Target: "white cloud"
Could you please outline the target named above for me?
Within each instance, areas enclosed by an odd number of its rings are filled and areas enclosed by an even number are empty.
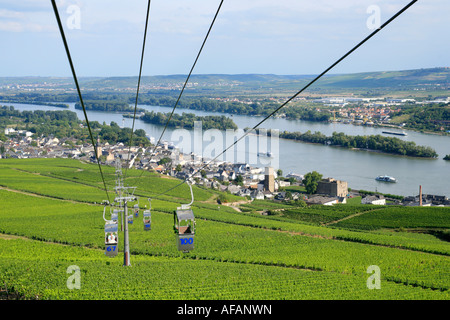
[[[0,31],[17,33],[22,32],[40,32],[53,31],[57,30],[55,27],[55,20],[51,18],[49,10],[50,6],[48,2],[45,7],[41,1],[32,2],[33,5],[29,7],[23,8],[24,5],[31,2],[27,1],[20,3],[18,7],[15,2],[8,5],[7,4],[10,1],[6,1],[7,3],[4,3],[5,8],[0,9]]]
[[[0,9],[0,18],[5,19],[23,19],[24,15],[24,13],[22,12],[14,11],[6,9]]]

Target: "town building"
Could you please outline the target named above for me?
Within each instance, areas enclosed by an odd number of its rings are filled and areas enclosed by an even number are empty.
[[[266,166],[265,171],[264,190],[272,192],[276,191],[275,190],[275,185],[274,172],[273,167],[267,167]]]
[[[386,200],[384,196],[382,195],[368,195],[370,196],[363,197],[361,200],[361,204],[367,204],[380,205],[384,205],[386,204]]]
[[[305,202],[309,205],[322,205],[331,206],[339,203],[339,198],[335,197],[315,196],[314,197],[308,198]]]
[[[318,182],[318,185],[316,193],[319,194],[323,194],[335,197],[346,197],[348,194],[348,184],[346,181],[342,181],[331,178],[326,178]]]

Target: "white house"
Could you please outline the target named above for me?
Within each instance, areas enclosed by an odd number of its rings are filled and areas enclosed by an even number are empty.
[[[373,195],[371,196],[367,196],[362,198],[361,200],[361,204],[366,204],[381,205],[385,205],[386,203],[386,199],[381,195]]]
[[[315,196],[306,200],[306,203],[311,205],[318,204],[330,206],[334,205],[339,203],[339,198],[335,197],[327,197],[319,196]]]
[[[279,187],[286,187],[291,185],[292,184],[288,181],[278,181]]]
[[[15,133],[15,130],[12,128],[5,128],[4,133],[6,135],[8,135],[12,133]]]
[[[263,200],[264,200],[264,193],[260,190],[253,190],[250,195],[252,199]]]
[[[49,138],[47,142],[46,141],[45,145],[50,146],[55,146],[59,143],[59,139],[55,137],[56,138],[51,139],[53,138]]]
[[[224,170],[220,170],[219,173],[219,178],[221,181],[225,181],[229,180],[229,176],[227,172]]]

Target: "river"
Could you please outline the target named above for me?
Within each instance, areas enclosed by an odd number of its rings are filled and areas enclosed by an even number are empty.
[[[440,156],[436,159],[425,159],[383,154],[374,152],[360,151],[328,146],[312,144],[283,139],[276,140],[251,138],[246,143],[244,139],[236,145],[235,152],[230,151],[226,153],[225,161],[240,162],[244,158],[252,165],[264,167],[264,161],[283,171],[283,175],[290,173],[304,174],[314,170],[326,177],[347,181],[350,188],[375,191],[406,196],[418,194],[420,184],[424,193],[450,196],[450,162],[442,159],[446,154],[450,154],[450,137],[421,133],[407,130],[408,136],[394,136],[407,141],[413,141],[418,145],[431,146]],[[288,120],[281,118],[270,118],[260,127],[263,128],[304,132],[308,130],[312,132],[319,131],[328,136],[335,132],[343,132],[348,135],[370,135],[381,134],[386,129],[380,128],[338,123],[321,123],[296,120]],[[87,111],[89,121],[97,121],[109,124],[112,120],[121,126],[132,127],[132,118],[123,118],[120,113]],[[186,139],[180,142],[178,138],[180,131],[168,128],[163,136],[162,140],[170,141],[176,137],[175,145],[180,146],[184,153],[194,152],[198,154],[198,144]],[[226,140],[226,133],[222,132],[223,140],[215,144],[204,135],[199,138],[203,141],[202,150],[208,150],[207,155],[216,155],[231,143]],[[240,129],[252,127],[260,121],[263,117],[237,115],[225,115],[233,119]],[[148,136],[158,139],[164,127],[145,123],[140,120],[136,120],[134,129],[144,129]],[[2,105],[12,105],[18,110],[67,110],[49,106],[33,105],[14,103],[2,103]],[[200,115],[223,115],[219,113],[200,111],[177,108],[176,113],[188,112]],[[172,108],[140,105],[138,107],[149,111],[164,112],[170,112]],[[394,177],[399,181],[395,183],[378,182],[374,179],[379,175],[389,175]],[[263,159],[255,154],[260,151],[272,151],[273,159]],[[76,112],[79,118],[84,120],[83,111],[74,109],[74,103],[69,103],[69,110]],[[180,132],[190,133],[195,140],[195,135],[192,130]],[[220,132],[215,132],[215,142]],[[229,156],[230,152],[234,155],[233,159]],[[271,145],[266,141],[273,141]]]

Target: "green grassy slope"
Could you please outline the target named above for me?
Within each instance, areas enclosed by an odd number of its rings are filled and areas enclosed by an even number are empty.
[[[123,233],[119,234],[119,255],[113,258],[104,256],[103,206],[94,204],[104,199],[104,191],[95,170],[96,166],[71,160],[53,159],[0,161],[0,185],[7,186],[0,190],[0,283],[28,298],[51,299],[186,299],[449,299],[450,263],[448,243],[428,235],[412,235],[406,232],[364,231],[322,226],[285,216],[262,216],[253,211],[242,213],[215,203],[217,192],[196,188],[196,201],[193,206],[197,222],[195,250],[185,254],[176,250],[175,236],[172,229],[172,210],[189,199],[189,194],[179,191],[152,202],[152,231],[143,231],[142,211],[130,226],[131,268],[123,268]],[[169,188],[180,181],[149,174],[150,179],[137,192],[153,194],[161,190],[160,182]],[[370,290],[366,287],[367,269],[371,265],[377,265],[381,268],[382,290]],[[72,264],[81,267],[82,289],[69,290],[66,285],[68,275],[65,270]],[[331,214],[330,209],[313,208],[315,213],[335,219],[355,213],[357,206],[350,206],[347,214],[343,206],[337,216]],[[132,180],[138,173],[131,170],[127,172]],[[448,222],[448,216],[441,212],[442,219]],[[255,203],[255,209],[262,207],[263,203]],[[105,167],[105,172],[110,175],[111,169]],[[312,211],[306,207],[304,214]],[[140,201],[141,209],[146,201]]]

